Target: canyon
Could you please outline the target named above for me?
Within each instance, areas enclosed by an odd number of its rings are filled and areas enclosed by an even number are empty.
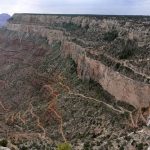
[[[29,144],[29,139],[45,142],[47,149],[55,149],[56,145],[61,141],[67,142],[71,143],[73,149],[122,149],[120,148],[128,149],[135,147],[145,149],[149,144],[149,129],[142,125],[147,123],[150,109],[150,40],[149,27],[150,17],[132,16],[105,16],[83,15],[65,15],[19,14],[14,14],[8,21],[5,27],[0,30],[0,83],[1,94],[0,92],[1,120],[0,133],[10,141],[21,148],[27,146],[32,146],[36,143]],[[137,130],[133,133],[128,130],[128,124],[133,130]],[[26,145],[21,144],[21,141],[27,141]],[[139,129],[144,130],[140,135]],[[125,140],[130,134],[130,139]],[[108,125],[107,129],[104,127]],[[143,135],[145,138],[143,142]]]
[[[116,20],[102,20],[102,22],[97,21],[93,19],[86,17],[63,17],[57,18],[57,16],[52,17],[46,16],[35,16],[37,17],[25,15],[21,17],[20,24],[12,24],[21,16],[14,15],[13,20],[7,25],[7,29],[10,30],[29,33],[29,32],[33,32],[38,34],[43,37],[47,38],[49,44],[51,44],[53,40],[60,40],[62,43],[62,50],[64,55],[69,55],[77,64],[78,74],[80,78],[86,78],[94,80],[100,83],[104,89],[114,96],[117,100],[121,100],[126,102],[136,107],[148,107],[150,102],[150,97],[149,95],[150,91],[149,78],[150,80],[149,71],[149,66],[146,74],[143,70],[143,72],[137,71],[139,67],[135,67],[130,64],[126,65],[127,69],[131,69],[131,72],[138,76],[141,76],[143,79],[143,82],[136,81],[127,76],[120,74],[104,64],[99,61],[90,58],[86,56],[89,51],[88,47],[83,48],[75,43],[70,42],[69,38],[72,38],[64,35],[63,31],[55,30],[50,30],[46,28],[48,24],[52,26],[56,24],[60,26],[65,23],[75,24],[77,26],[81,26],[81,28],[89,27],[88,30],[90,30],[90,27],[94,29],[93,21],[98,26],[102,26],[103,30],[106,32],[110,30],[114,27],[118,30],[120,30],[123,32],[124,29],[121,28]],[[142,33],[141,31],[135,31],[136,29],[128,31],[127,36],[132,39],[136,38],[138,45],[142,42],[148,43],[146,41],[149,41],[147,36],[143,37],[147,32],[148,34],[148,29]],[[90,53],[92,54],[97,50],[93,50],[90,47]],[[104,45],[102,44],[97,47],[101,50]],[[125,61],[118,61],[121,65],[125,63]],[[100,51],[94,55],[101,55],[98,53],[103,53]],[[44,22],[46,26],[38,26],[43,24]],[[34,26],[35,21],[38,25]],[[142,39],[144,41],[139,41]],[[144,81],[147,81],[146,84]],[[128,22],[125,23],[128,24]],[[101,31],[96,31],[99,32]],[[148,61],[150,60],[145,60]]]

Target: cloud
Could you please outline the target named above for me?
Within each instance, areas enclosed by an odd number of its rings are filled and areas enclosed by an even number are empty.
[[[62,13],[89,14],[100,14],[129,15],[150,15],[150,1],[148,0],[29,0],[6,0],[1,2],[0,3],[0,13],[4,12],[12,14],[17,12],[18,13],[24,12],[29,13]]]

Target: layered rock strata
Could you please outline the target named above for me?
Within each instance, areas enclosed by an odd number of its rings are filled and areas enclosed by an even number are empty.
[[[120,27],[121,20],[117,21],[117,19],[111,18],[98,19],[93,17],[77,16],[72,17],[70,16],[45,15],[15,14],[10,20],[6,27],[9,30],[18,31],[18,33],[24,32],[31,33],[36,33],[46,38],[50,45],[55,39],[61,41],[62,56],[66,57],[70,57],[74,60],[77,65],[78,76],[83,79],[91,79],[97,81],[107,91],[112,95],[119,101],[123,101],[132,105],[137,108],[142,107],[148,107],[150,103],[150,84],[146,82],[143,82],[132,79],[127,76],[120,73],[116,71],[109,67],[100,60],[96,60],[88,56],[87,53],[90,49],[87,47],[83,47],[71,41],[71,37],[72,35],[61,28],[51,28],[54,26],[62,25],[65,23],[73,23],[84,28],[88,26],[90,28],[97,26],[103,28],[107,31],[114,26],[119,30],[125,30]],[[142,27],[140,28],[142,32],[135,32],[135,28],[141,26],[141,22],[144,26],[149,20],[149,18],[146,18],[146,22],[142,21],[137,24],[137,26],[131,31],[131,25],[134,21],[132,19],[127,22],[124,26],[126,26],[126,30],[129,30],[128,35],[129,38],[132,39],[136,37],[138,40],[138,46],[142,42],[148,43],[148,38],[147,34],[146,37],[147,30],[142,31]],[[145,80],[149,80],[149,76],[144,74]],[[139,72],[140,76],[142,74]],[[142,41],[140,40],[145,39]],[[138,73],[138,71],[135,72]]]

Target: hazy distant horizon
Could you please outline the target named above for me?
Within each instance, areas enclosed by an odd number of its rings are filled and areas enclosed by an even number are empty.
[[[0,13],[7,13],[11,15],[15,13],[29,13],[48,14],[79,14],[108,15],[144,15],[149,16],[150,14],[150,1],[148,0],[142,0],[144,1],[138,0],[60,0],[34,0],[30,1],[22,0],[5,0],[4,2],[0,2]]]
[[[7,14],[11,16],[13,16],[15,14],[26,14],[41,15],[72,15],[77,16],[75,15],[79,16],[77,15],[81,16],[79,15],[84,16],[145,16],[150,17],[150,15],[122,15],[116,14],[118,15],[106,14],[71,14],[67,13],[69,14],[65,13],[38,13],[30,12],[32,13],[27,12],[23,12],[13,13],[12,15],[8,13],[3,12],[1,13],[0,14]]]

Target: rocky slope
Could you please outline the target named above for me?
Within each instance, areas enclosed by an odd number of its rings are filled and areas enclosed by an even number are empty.
[[[0,91],[0,138],[7,139],[9,147],[17,147],[20,149],[55,149],[60,142],[66,142],[70,143],[73,149],[97,150],[106,149],[147,149],[150,143],[148,123],[150,96],[149,58],[150,54],[149,45],[149,17],[142,18],[130,17],[94,16],[46,15],[15,14],[9,21],[5,29],[0,30]]]
[[[143,32],[144,24],[142,21],[137,22],[133,30],[131,25],[128,27],[127,25],[129,22],[123,22],[123,20],[111,19],[99,19],[92,17],[86,17],[82,16],[78,17],[62,16],[64,17],[57,16],[27,15],[15,15],[7,26],[7,29],[12,30],[23,32],[33,32],[37,33],[42,36],[47,38],[49,44],[55,39],[63,41],[62,48],[63,50],[68,52],[68,55],[70,55],[78,65],[78,74],[80,77],[94,80],[100,83],[106,91],[116,97],[117,100],[121,100],[126,102],[136,107],[148,107],[150,102],[149,94],[150,92],[150,87],[149,83],[150,79],[149,74],[149,53],[150,51],[147,47],[146,52],[147,53],[146,58],[143,55],[143,51],[139,56],[138,51],[141,51],[143,47],[140,48],[140,43],[144,41],[144,46],[150,47],[148,43],[149,37],[147,34],[149,29],[147,27]],[[111,53],[108,47],[116,47],[116,42],[124,39],[122,38],[126,38],[125,45],[121,47],[116,48],[115,54],[111,54]],[[92,30],[97,30],[96,32],[100,37],[89,42],[86,34]],[[145,67],[144,71],[140,71],[140,67],[132,65],[133,63],[142,60],[148,64]],[[67,42],[78,36],[77,41],[82,37],[82,42],[87,43],[84,47],[80,46],[73,42]],[[59,31],[69,27],[70,32],[66,33],[68,31]],[[83,32],[83,30],[88,30],[82,35],[78,35],[78,32]],[[115,72],[110,66],[106,63],[110,63],[115,68]],[[128,59],[125,57],[130,57],[130,54],[135,60]],[[96,55],[98,57],[98,61],[92,58]],[[48,28],[57,28],[58,26],[58,30],[51,30]],[[103,41],[105,40],[110,42],[109,44]],[[93,45],[97,47],[92,50]],[[124,52],[118,52],[117,48],[121,48],[118,50]],[[119,34],[123,34],[122,31],[126,35],[117,35]],[[109,37],[110,38],[116,38],[110,41]],[[21,23],[16,23],[18,19]],[[113,37],[114,33],[118,37]],[[122,27],[121,25],[124,23],[126,24]],[[116,32],[111,34],[112,30]],[[124,60],[120,60],[123,56]],[[103,38],[102,34],[106,35]],[[35,25],[36,22],[39,25]],[[100,63],[102,58],[102,64]],[[141,60],[142,56],[144,59]],[[140,31],[135,31],[138,29]],[[96,40],[98,42],[95,44]],[[63,35],[67,34],[68,36]],[[140,57],[138,59],[136,57]]]

